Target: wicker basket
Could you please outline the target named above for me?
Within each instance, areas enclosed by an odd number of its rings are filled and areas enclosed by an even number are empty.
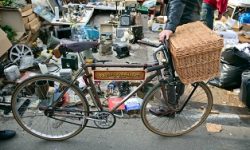
[[[182,82],[186,84],[209,79],[219,74],[220,55],[223,47],[223,39],[218,36],[201,22],[197,21],[199,22],[189,23],[178,27],[175,34],[170,39],[170,50],[173,57],[174,67],[180,78]]]

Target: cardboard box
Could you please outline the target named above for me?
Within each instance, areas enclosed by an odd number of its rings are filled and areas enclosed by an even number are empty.
[[[239,37],[239,42],[242,43],[250,43],[250,39],[245,37],[242,35],[240,36]]]
[[[114,25],[110,24],[100,24],[100,31],[101,35],[103,33],[112,33],[113,31]]]
[[[33,12],[33,10],[31,9],[28,10],[23,12],[21,12],[21,14],[23,17],[31,15]]]
[[[27,22],[26,24],[24,24],[26,30],[30,30],[30,26]]]
[[[241,27],[241,23],[240,25],[239,21],[236,20],[231,18],[228,18],[226,22],[224,23],[235,31],[239,31]]]
[[[242,27],[241,31],[242,30],[249,32],[250,30],[250,24],[243,24]]]
[[[7,37],[6,33],[0,28],[0,44],[1,42],[0,51],[0,57],[3,55],[7,52],[10,47],[11,49],[12,44]]]
[[[32,13],[32,14],[28,16],[28,20],[29,22],[35,19],[36,17],[35,13]]]
[[[157,32],[159,32],[165,29],[166,24],[154,23],[152,25],[152,31]]]
[[[137,5],[137,0],[125,0],[125,6],[134,7]]]
[[[28,10],[32,9],[32,4],[29,4],[20,9],[20,12],[24,12]]]
[[[35,25],[30,27],[31,31],[33,34],[37,32],[40,28],[41,27],[41,23],[39,22],[40,23],[36,24]]]
[[[39,23],[40,23],[38,18],[33,19],[30,23],[29,21],[28,25],[30,28],[31,28]]]
[[[25,32],[25,28],[24,26],[23,19],[19,10],[18,9],[10,8],[0,8],[0,24],[4,26],[4,25],[8,25],[12,27],[12,28],[17,34],[17,36],[15,38],[18,40],[22,37]]]
[[[23,17],[23,23],[26,24],[29,22],[29,18],[27,17]]]

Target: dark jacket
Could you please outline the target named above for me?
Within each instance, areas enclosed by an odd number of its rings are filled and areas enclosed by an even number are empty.
[[[167,10],[168,21],[167,21],[165,29],[172,30],[174,33],[175,31],[177,26],[180,25],[191,22],[195,21],[200,20],[200,12],[201,8],[202,0],[168,0],[167,8],[166,12]]]

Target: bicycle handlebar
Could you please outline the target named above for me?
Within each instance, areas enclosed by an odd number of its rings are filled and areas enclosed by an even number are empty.
[[[166,37],[162,43],[163,45],[167,50],[168,46],[168,40],[166,40]]]
[[[156,64],[157,62],[158,64],[158,60],[156,54],[157,56],[157,52],[161,51],[161,50],[163,47],[163,45],[160,45],[159,47],[154,50],[153,54],[153,58]]]
[[[145,70],[147,70],[147,72],[151,72],[157,70],[163,69],[165,66],[163,65],[159,65],[157,66],[149,67]]]
[[[164,42],[162,42],[160,46],[155,49],[153,55],[154,61],[157,63],[159,63],[156,55],[157,55],[158,52],[165,48],[166,49],[168,49],[168,44],[167,40],[164,40]],[[164,65],[157,65],[159,66],[155,66],[147,68],[147,72],[150,72],[164,68]]]

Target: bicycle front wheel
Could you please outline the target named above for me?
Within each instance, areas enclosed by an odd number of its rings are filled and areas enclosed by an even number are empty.
[[[33,135],[39,138],[47,140],[65,140],[74,136],[81,132],[87,124],[87,120],[85,116],[88,116],[88,112],[89,110],[87,102],[84,96],[82,95],[80,90],[75,85],[71,85],[68,81],[62,79],[56,76],[46,75],[41,75],[27,79],[17,86],[12,96],[11,104],[14,117],[18,123],[24,130]]]
[[[184,90],[181,94],[178,100],[177,110],[180,110],[183,106],[183,110],[174,113],[170,115],[154,115],[150,109],[157,107],[162,107],[162,92],[160,84],[156,85],[145,97],[142,107],[141,115],[144,125],[151,131],[159,135],[164,136],[177,136],[185,134],[193,130],[199,126],[205,121],[209,114],[212,108],[213,102],[212,95],[210,90],[204,82],[199,82],[191,84],[184,86]]]

